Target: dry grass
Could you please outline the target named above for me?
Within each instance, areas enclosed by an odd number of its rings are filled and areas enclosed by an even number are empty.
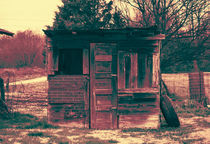
[[[210,139],[208,136],[210,132],[210,122],[209,109],[201,107],[193,107],[193,101],[183,101],[182,99],[178,101],[175,95],[174,98],[175,108],[179,116],[181,124],[180,128],[169,128],[162,117],[162,127],[159,129],[140,129],[136,128],[130,129],[104,130],[83,129],[79,128],[53,127],[55,126],[48,124],[46,117],[46,113],[40,112],[42,114],[42,118],[34,116],[34,111],[27,110],[29,105],[24,105],[26,109],[22,109],[22,113],[14,113],[13,118],[8,120],[0,120],[0,143],[10,144],[15,143],[47,143],[66,144],[70,143],[89,144],[111,144],[115,143],[124,144],[137,144],[146,143],[144,144],[155,143],[167,144],[170,143],[183,143],[187,144],[196,143],[210,143]],[[46,83],[37,83],[25,85],[26,91],[20,95],[27,99],[26,94],[27,93],[31,92],[30,98],[32,99],[36,98],[34,94],[38,91],[46,91]],[[36,109],[43,109],[40,105],[36,105]],[[29,75],[24,77],[30,77]]]
[[[34,67],[30,68],[32,67],[25,67],[21,68],[0,68],[0,77],[4,77],[3,78],[5,81],[8,77],[8,73],[10,76],[9,76],[10,78],[10,82],[12,82],[17,81],[30,79],[42,76],[46,76],[46,70],[42,68]]]

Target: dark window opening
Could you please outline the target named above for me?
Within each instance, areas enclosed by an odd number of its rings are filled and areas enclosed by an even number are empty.
[[[75,75],[79,75],[83,74],[83,50],[81,49],[69,49],[71,50],[67,49],[69,50],[60,50],[59,63],[59,73],[62,74]]]

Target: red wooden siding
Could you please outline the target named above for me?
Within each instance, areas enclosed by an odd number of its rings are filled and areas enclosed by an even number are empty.
[[[129,128],[130,127],[157,127],[159,122],[159,111],[160,113],[159,102],[160,99],[159,95],[160,51],[161,40],[164,39],[164,35],[158,34],[155,29],[134,29],[85,31],[81,30],[69,31],[54,31],[48,30],[43,32],[49,37],[47,40],[48,44],[48,79],[49,83],[48,98],[48,117],[51,122],[64,123],[69,126],[80,127],[86,127],[100,129]],[[77,57],[73,52],[78,52]],[[80,59],[79,63],[73,62]],[[79,67],[77,72],[75,65]],[[61,59],[66,55],[65,60]],[[69,55],[66,54],[68,51]]]
[[[81,127],[89,127],[89,83],[86,76],[81,76],[60,75],[59,75],[55,76],[49,76],[48,79],[49,83],[48,96],[48,101],[49,105],[48,110],[49,114],[49,118],[51,122],[73,122],[77,123]]]
[[[118,54],[118,59],[119,63],[118,68],[118,78],[119,76],[118,83],[118,88],[121,89],[129,89],[133,88],[135,89],[147,87],[152,87],[152,83],[153,79],[152,80],[153,70],[153,58],[152,54],[148,53],[147,54],[139,52],[131,52],[119,51]]]
[[[117,57],[116,44],[104,43],[92,43],[91,46],[91,64],[90,75],[91,83],[90,81],[91,89],[91,128],[108,129],[117,127],[116,120],[117,119],[113,117],[117,117],[116,113],[111,108],[116,107],[114,101],[118,101],[115,97],[117,97],[116,91],[115,88],[117,86],[115,81],[113,80],[116,75],[117,70],[113,70],[118,68],[117,67],[115,63],[117,62]]]

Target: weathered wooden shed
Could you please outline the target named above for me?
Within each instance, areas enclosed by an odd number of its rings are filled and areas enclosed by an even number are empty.
[[[155,27],[148,28],[135,28],[117,29],[89,30],[43,30],[47,37],[48,75],[49,88],[48,89],[48,117],[50,122],[71,126],[101,129],[126,128],[131,127],[158,127],[159,123],[160,107],[159,85],[160,63],[160,55],[161,41],[166,37],[159,33]]]

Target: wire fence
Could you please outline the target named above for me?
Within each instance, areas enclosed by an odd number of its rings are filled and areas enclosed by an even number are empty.
[[[176,74],[162,74],[162,78],[165,83],[166,84],[168,89],[171,94],[175,94],[175,95],[185,99],[190,99],[191,96],[190,92],[191,90],[189,77],[189,73],[180,73]],[[205,72],[204,71],[203,76],[204,81],[202,86],[204,90],[204,94],[207,99],[207,103],[210,104],[210,72]]]
[[[47,98],[48,82],[44,81],[36,83],[28,84],[23,84],[19,82],[17,84],[15,74],[11,72],[6,71],[0,75],[3,79],[5,84],[5,102],[12,113],[14,112],[18,112],[30,114],[34,115],[38,117],[46,117],[47,115]],[[162,78],[171,94],[174,94],[185,99],[189,99],[190,97],[189,78],[189,74],[187,73],[182,73],[180,74],[162,74]],[[204,72],[204,82],[205,94],[207,98],[208,104],[210,104],[209,99],[210,101],[210,72],[206,72],[205,74]]]
[[[17,112],[30,114],[34,115],[38,117],[43,117],[47,116],[47,81],[37,83],[33,84],[27,84],[19,83],[17,84],[15,75],[13,72],[9,72],[7,71],[3,73],[2,72],[1,76],[4,80],[5,84],[5,103],[7,104],[8,108],[12,113]]]

